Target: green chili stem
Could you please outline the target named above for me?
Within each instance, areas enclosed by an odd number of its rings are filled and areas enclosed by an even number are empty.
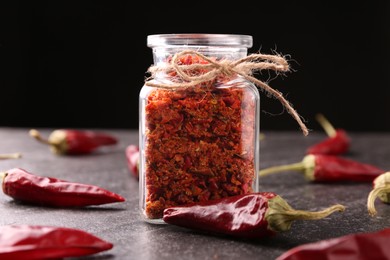
[[[0,172],[0,180],[3,182],[7,174],[7,172]]]
[[[377,213],[376,209],[375,208],[375,201],[378,196],[383,193],[390,193],[390,185],[386,185],[386,186],[375,188],[370,192],[367,201],[367,208],[370,216],[374,217]]]
[[[271,174],[280,172],[285,171],[297,171],[304,172],[306,169],[306,167],[304,163],[303,162],[299,162],[297,163],[296,163],[285,165],[270,167],[259,171],[259,176],[261,177],[266,176]]]
[[[289,230],[291,226],[293,221],[298,220],[316,220],[324,218],[333,213],[337,211],[341,212],[345,210],[345,206],[338,204],[334,205],[323,210],[314,212],[310,211],[297,210],[292,208],[286,201],[279,196],[275,196],[275,197],[269,200],[268,203],[269,208],[266,213],[265,217],[269,225],[269,228],[277,232],[280,232]]]
[[[312,212],[308,211],[298,210],[293,210],[285,212],[284,213],[287,218],[288,215],[291,220],[316,220],[321,219],[326,217],[334,212],[338,211],[341,212],[345,210],[345,206],[338,204],[337,204],[320,211]]]
[[[10,154],[0,154],[0,159],[14,159],[21,158],[21,154],[19,153],[12,153]]]
[[[36,129],[31,129],[29,132],[30,136],[31,136],[40,142],[44,144],[52,146],[55,149],[60,149],[60,143],[51,141],[45,139],[40,135],[39,131],[35,130]]]
[[[334,127],[332,125],[325,117],[323,114],[317,114],[315,117],[318,122],[323,128],[327,134],[328,136],[332,137],[336,135],[336,131]]]
[[[40,131],[34,130],[36,129],[31,129],[29,132],[30,136],[34,137],[37,140],[42,143],[49,145],[53,145],[52,143],[47,140],[43,138],[42,137],[39,132]]]

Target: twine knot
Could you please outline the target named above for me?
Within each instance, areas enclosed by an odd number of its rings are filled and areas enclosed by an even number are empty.
[[[270,87],[269,85],[253,76],[253,72],[264,70],[272,70],[278,72],[285,72],[289,71],[289,65],[285,58],[278,55],[252,54],[237,60],[214,60],[198,52],[190,50],[185,50],[174,55],[169,63],[161,65],[154,65],[149,67],[148,72],[152,74],[144,83],[149,86],[170,89],[191,87],[209,81],[211,81],[222,75],[230,77],[234,75],[239,75],[256,85],[256,86],[281,102],[291,116],[296,120],[305,136],[309,134],[306,126],[299,115],[288,101],[284,98],[282,93]],[[160,72],[168,73],[173,72],[177,74],[178,79],[169,83],[165,83],[154,81],[150,81]],[[187,55],[191,55],[199,57],[204,63],[183,64],[180,63],[180,58]]]
[[[215,64],[215,69],[217,69],[220,73],[221,74],[225,76],[230,77],[234,75],[235,73],[233,69],[233,66],[231,61],[227,60],[221,60],[216,66]]]

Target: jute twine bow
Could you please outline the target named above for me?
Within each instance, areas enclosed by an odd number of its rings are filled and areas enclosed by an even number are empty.
[[[152,74],[144,83],[149,86],[170,89],[191,87],[214,79],[222,75],[230,76],[235,75],[239,75],[253,83],[259,88],[275,98],[281,102],[291,116],[296,120],[305,136],[309,134],[306,126],[299,115],[289,102],[284,98],[282,93],[272,88],[264,82],[252,76],[255,71],[267,70],[273,70],[279,72],[285,72],[289,71],[289,66],[287,61],[283,57],[276,55],[256,54],[252,54],[237,60],[223,60],[217,61],[209,58],[198,52],[190,50],[185,50],[174,55],[170,63],[159,65],[154,65],[148,68],[148,72]],[[162,82],[150,81],[155,77],[157,73],[162,72],[168,73],[174,71],[181,78],[180,82],[171,82],[167,84]],[[178,61],[180,57],[188,54],[197,56],[208,62],[207,64],[196,63],[188,65],[179,64]],[[208,72],[201,74],[198,73],[194,75],[188,73],[195,70],[203,70]]]

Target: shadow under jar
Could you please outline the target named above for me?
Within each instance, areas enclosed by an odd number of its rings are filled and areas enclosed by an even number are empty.
[[[152,76],[153,87],[145,83],[140,92],[139,104],[140,162],[140,207],[144,220],[151,223],[162,224],[163,210],[168,207],[188,204],[258,191],[259,151],[259,113],[260,102],[259,92],[255,85],[238,75],[221,74],[190,86],[186,85],[189,81],[180,77],[177,71],[168,67],[173,58],[188,76],[201,78],[214,68],[208,66],[212,62],[221,63],[225,60],[236,60],[246,57],[248,49],[252,46],[252,37],[248,35],[222,34],[159,34],[147,36],[147,46],[153,50],[154,66],[163,68]],[[160,87],[173,83],[176,87]]]

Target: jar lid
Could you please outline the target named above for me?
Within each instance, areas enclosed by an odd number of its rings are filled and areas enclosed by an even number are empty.
[[[248,35],[230,34],[216,34],[185,33],[181,34],[163,34],[147,35],[147,46],[153,48],[153,47],[174,46],[184,45],[193,46],[211,46],[234,47],[244,47],[248,48],[252,47],[253,41],[252,36]]]

